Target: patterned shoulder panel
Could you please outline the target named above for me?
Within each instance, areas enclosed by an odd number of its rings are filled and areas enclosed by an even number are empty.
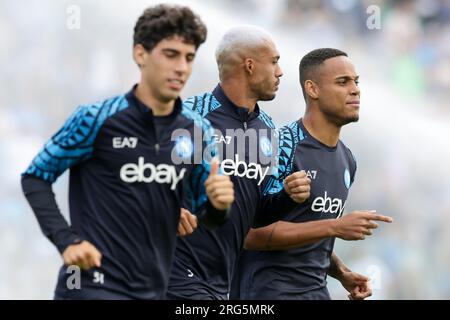
[[[214,130],[210,123],[206,118],[202,118],[202,116],[194,111],[184,104],[182,110],[182,115],[193,121],[195,126],[200,127],[203,133],[202,154],[202,161],[201,165],[196,165],[192,171],[190,178],[187,184],[186,194],[191,203],[191,209],[193,213],[199,213],[200,209],[203,208],[207,200],[206,191],[204,187],[204,184],[209,175],[211,168],[211,164],[210,159],[218,155],[217,147],[213,138]]]
[[[282,190],[284,179],[292,173],[293,162],[296,148],[299,142],[304,139],[304,134],[299,126],[297,121],[281,128],[278,131],[279,140],[277,166],[277,173],[269,178],[267,183],[264,187],[263,192],[264,195],[277,193]]]
[[[260,113],[258,117],[258,118],[266,124],[270,129],[274,129],[276,128],[271,117],[261,109],[260,108]]]
[[[47,142],[24,173],[25,174],[32,175],[52,183],[67,169],[91,157],[93,149],[93,145],[97,135],[102,125],[107,118],[128,107],[128,103],[124,96],[122,95],[91,105],[80,105],[65,123],[61,129]]]
[[[212,140],[212,135],[213,137],[214,132],[213,128],[209,120],[203,117],[199,114],[192,110],[189,106],[184,103],[183,102],[182,111],[182,115],[186,117],[188,119],[193,121],[195,126],[196,126],[202,129],[204,137],[204,141],[208,141]]]
[[[209,92],[202,95],[199,95],[190,97],[183,102],[184,106],[189,109],[200,115],[200,116],[204,118],[210,112],[215,110],[222,106],[219,102],[213,95]]]

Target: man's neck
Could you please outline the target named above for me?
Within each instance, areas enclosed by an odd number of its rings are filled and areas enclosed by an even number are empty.
[[[134,93],[137,98],[145,105],[152,110],[154,116],[165,116],[171,114],[173,111],[175,103],[175,100],[171,100],[168,102],[163,102],[155,98],[150,87],[145,85],[143,82],[140,82],[136,88]]]
[[[313,112],[309,109],[305,114],[302,119],[303,124],[309,133],[317,140],[326,145],[330,147],[335,147],[339,141],[341,127],[333,123],[326,119],[324,115],[318,112]]]
[[[247,89],[246,85],[239,81],[232,81],[235,79],[227,81],[221,82],[220,85],[228,99],[236,105],[236,106],[248,109],[249,113],[253,112],[256,106],[257,98],[252,97],[248,94],[249,90]]]

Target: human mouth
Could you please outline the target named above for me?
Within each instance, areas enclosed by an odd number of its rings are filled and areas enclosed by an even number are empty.
[[[184,85],[184,81],[180,79],[168,79],[168,83],[170,88],[176,90],[180,90],[182,89]]]
[[[351,107],[359,108],[360,106],[360,101],[356,100],[355,101],[351,101],[346,103],[347,104],[353,106]]]

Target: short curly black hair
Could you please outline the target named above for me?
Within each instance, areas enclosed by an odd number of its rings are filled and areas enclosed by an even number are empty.
[[[303,95],[306,100],[306,95],[305,91],[304,84],[306,80],[310,80],[313,76],[314,71],[326,60],[332,58],[340,56],[348,56],[347,53],[337,49],[331,48],[320,48],[312,51],[306,54],[301,60],[299,67],[299,75],[301,87],[302,87]]]
[[[163,4],[161,4],[147,8],[139,18],[134,29],[134,46],[141,44],[146,50],[150,51],[162,40],[177,35],[183,38],[186,43],[195,45],[196,49],[206,40],[207,33],[207,29],[205,25],[201,20],[198,15],[194,14],[190,8],[184,6]]]

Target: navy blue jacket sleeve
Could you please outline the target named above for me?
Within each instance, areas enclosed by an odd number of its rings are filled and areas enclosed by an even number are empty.
[[[273,174],[265,181],[263,189],[261,202],[259,210],[254,222],[254,227],[261,227],[282,219],[289,213],[298,206],[298,203],[291,199],[284,189],[284,179],[294,172],[293,163],[293,158],[299,139],[299,134],[294,134],[295,128],[295,121],[292,125],[283,127],[278,130],[279,144],[277,155],[277,167]]]
[[[299,204],[294,201],[290,197],[283,188],[282,190],[274,194],[270,194],[262,196],[260,208],[257,215],[255,219],[254,226],[256,228],[265,226],[273,223],[279,220],[281,220]]]
[[[82,241],[81,237],[74,232],[62,215],[56,202],[54,192],[53,194],[51,183],[45,181],[41,179],[28,175],[23,175],[21,181],[22,189],[25,196],[33,210],[42,231],[47,238],[57,247],[58,251],[62,254],[69,244],[78,243]]]
[[[201,163],[196,164],[189,178],[185,194],[183,204],[190,202],[190,206],[186,209],[190,208],[193,213],[197,215],[201,223],[210,229],[213,229],[222,225],[225,223],[229,216],[229,210],[218,210],[210,203],[207,197],[206,190],[204,185],[210,173],[211,159],[217,156],[217,147],[214,141],[213,136],[214,131],[210,123],[207,119],[202,118],[197,114],[191,111],[187,111],[186,108],[184,113],[194,120],[195,125],[201,128],[203,135],[202,148],[194,151],[202,154],[195,159],[201,159]]]
[[[98,131],[100,121],[96,110],[100,110],[94,106],[80,106],[68,119],[63,126],[56,134],[51,137],[32,161],[30,165],[22,175],[22,187],[24,194],[32,209],[44,234],[58,249],[62,253],[69,244],[76,243],[82,240],[70,227],[58,208],[52,188],[52,184],[67,169],[91,157],[95,138]]]

